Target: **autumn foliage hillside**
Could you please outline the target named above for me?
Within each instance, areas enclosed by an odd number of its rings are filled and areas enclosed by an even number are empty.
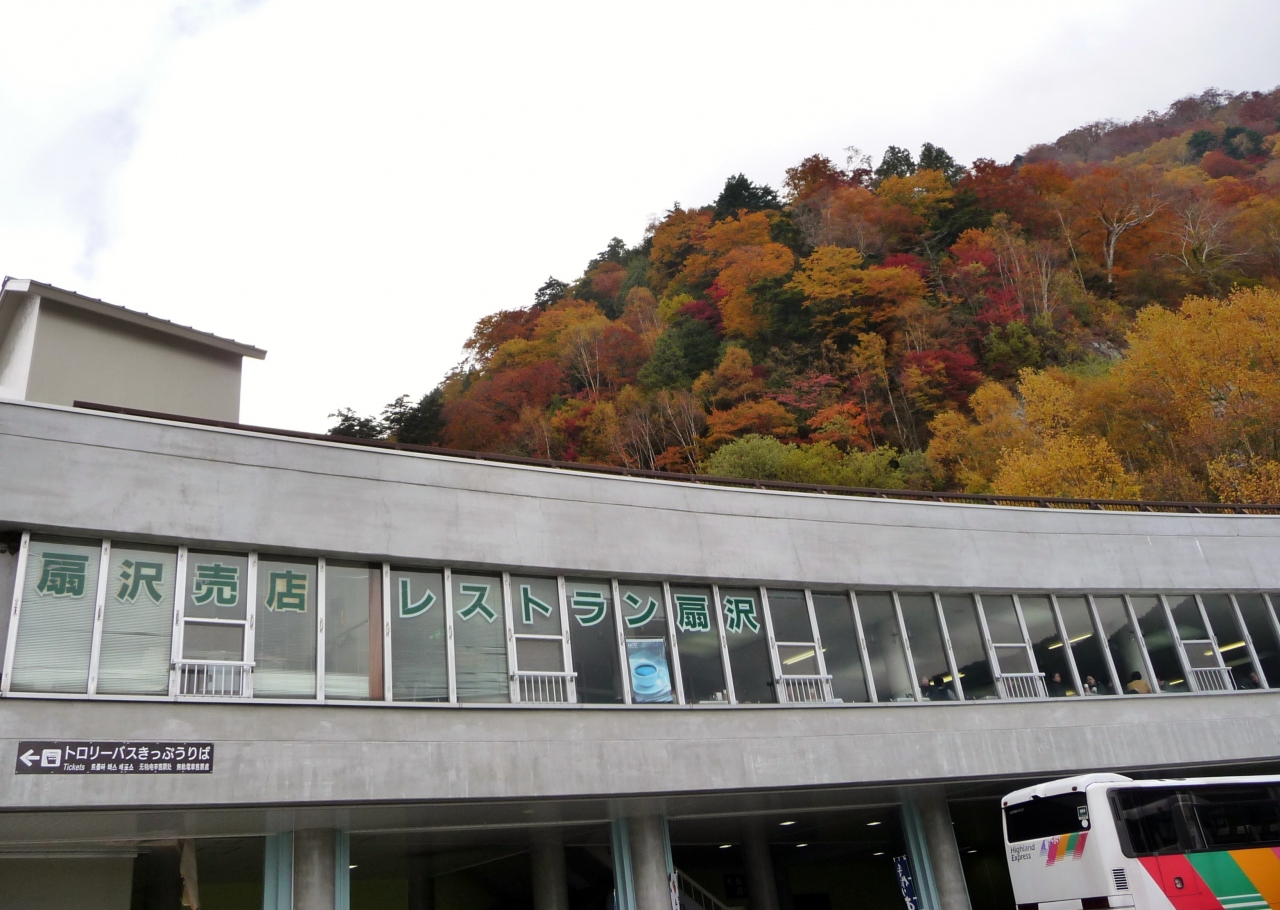
[[[916,155],[891,146],[876,164],[854,151],[843,164],[815,154],[789,169],[780,191],[733,176],[711,205],[671,208],[633,248],[615,238],[572,283],[548,279],[530,306],[499,311],[477,323],[459,366],[418,403],[401,396],[376,418],[340,411],[333,433],[639,468],[876,487],[1165,500],[1280,501],[1280,94],[1279,90],[1233,96],[1211,91],[1130,123],[1094,123],[1003,165],[983,158],[966,168],[929,143]]]

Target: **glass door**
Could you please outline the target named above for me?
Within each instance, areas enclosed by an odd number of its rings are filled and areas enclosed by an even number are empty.
[[[1235,688],[1230,672],[1224,665],[1216,638],[1211,630],[1199,597],[1195,595],[1173,596],[1162,595],[1175,643],[1179,649],[1192,691],[1229,691]]]
[[[566,612],[558,579],[521,576],[511,576],[509,580],[512,609],[514,652],[514,676],[513,700],[519,703],[573,703],[576,699],[574,676],[568,664],[570,657],[565,634]]]
[[[178,695],[211,697],[238,697],[252,694],[250,647],[252,637],[248,606],[251,584],[249,555],[191,550],[187,553],[180,645],[180,658],[177,662]]]
[[[765,593],[770,636],[773,643],[778,699],[782,703],[832,702],[831,681],[825,666],[825,660],[812,605],[804,590],[767,589]]]

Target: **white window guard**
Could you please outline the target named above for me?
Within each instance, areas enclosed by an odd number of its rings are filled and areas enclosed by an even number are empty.
[[[1191,672],[1198,691],[1232,691],[1236,688],[1230,670],[1226,668],[1193,668]]]
[[[783,676],[779,681],[784,703],[793,704],[816,703],[824,703],[833,701],[830,687],[831,675],[795,675],[793,676]]]
[[[541,703],[550,704],[569,703],[569,682],[576,678],[577,673],[558,671],[516,671],[510,675],[517,681],[520,703]]]
[[[1043,673],[1012,673],[1000,675],[996,680],[1000,695],[1003,699],[1017,699],[1048,698]]]
[[[221,661],[180,661],[174,665],[178,676],[178,696],[231,698],[246,697],[253,664],[249,662]]]

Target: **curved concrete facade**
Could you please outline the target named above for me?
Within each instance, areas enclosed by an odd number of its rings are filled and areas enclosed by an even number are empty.
[[[943,590],[1165,591],[1280,590],[1280,516],[1167,514],[1043,509],[897,501],[712,487],[453,459],[29,405],[0,403],[0,523],[12,527],[409,561],[534,569],[569,574]]]
[[[503,705],[220,701],[21,695],[0,698],[0,853],[193,837],[243,837],[334,829],[340,832],[311,877],[343,876],[346,836],[358,834],[613,823],[615,871],[626,850],[639,863],[637,895],[619,904],[637,910],[665,910],[664,819],[752,818],[754,856],[768,855],[761,818],[854,807],[918,804],[929,848],[910,847],[912,865],[938,862],[933,910],[967,909],[959,853],[947,837],[947,794],[978,791],[988,798],[1027,782],[1083,772],[1268,768],[1280,760],[1280,679],[1271,690],[1030,700],[1014,694],[963,703],[752,705]],[[1280,593],[1280,517],[1057,510],[912,502],[726,488],[449,458],[22,403],[0,403],[0,538],[10,546],[21,531],[236,551],[552,575],[801,588],[983,593]],[[199,742],[215,744],[213,774],[15,775],[23,740]],[[346,906],[294,868],[295,908]],[[12,583],[12,554],[0,557],[0,594]],[[270,858],[283,848],[269,840],[266,879],[283,874]],[[631,818],[631,848],[616,824]]]

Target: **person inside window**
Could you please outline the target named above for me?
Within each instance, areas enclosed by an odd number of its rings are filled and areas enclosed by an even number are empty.
[[[1262,687],[1260,679],[1256,671],[1250,670],[1246,676],[1238,682],[1238,688],[1249,690],[1261,689]]]
[[[1054,672],[1051,676],[1047,684],[1047,692],[1050,697],[1062,697],[1067,694],[1065,685],[1060,672]]]
[[[1084,680],[1083,685],[1083,695],[1098,695],[1100,690],[1096,679],[1091,675],[1087,675]]]
[[[1126,694],[1150,694],[1152,690],[1149,685],[1142,677],[1141,673],[1135,670],[1132,673],[1129,681],[1125,687]]]

